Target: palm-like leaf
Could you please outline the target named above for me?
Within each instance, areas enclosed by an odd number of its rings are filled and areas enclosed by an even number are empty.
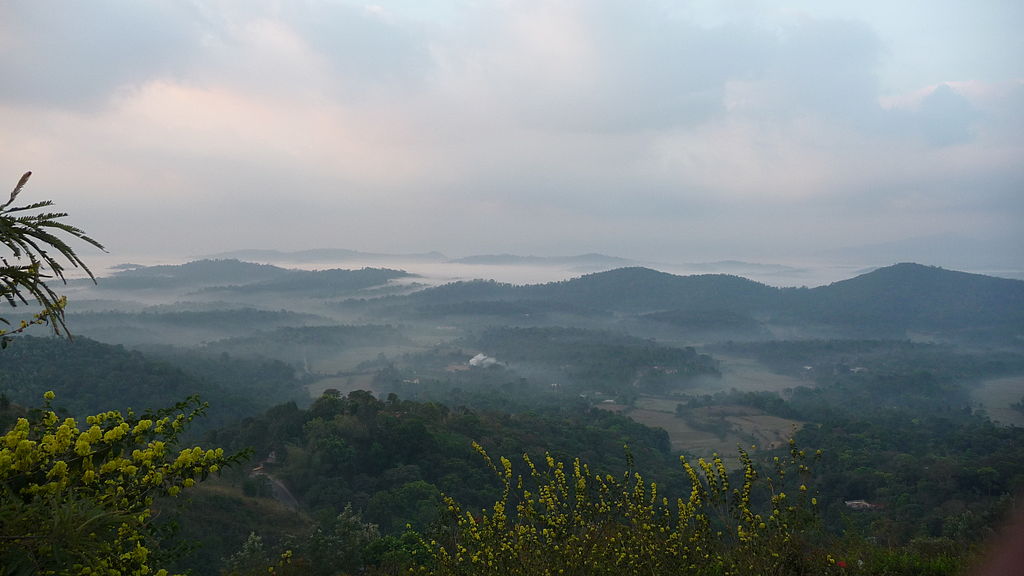
[[[32,174],[27,171],[21,178],[7,201],[0,206],[0,243],[9,251],[9,255],[0,256],[0,296],[12,306],[29,303],[32,299],[43,307],[43,312],[36,317],[49,323],[57,334],[67,334],[63,309],[63,299],[44,280],[55,278],[67,283],[64,275],[66,262],[85,271],[95,283],[95,276],[70,245],[58,234],[63,233],[82,240],[102,250],[103,246],[80,229],[62,221],[68,214],[60,212],[29,213],[52,206],[52,201],[42,201],[20,206],[13,205]]]

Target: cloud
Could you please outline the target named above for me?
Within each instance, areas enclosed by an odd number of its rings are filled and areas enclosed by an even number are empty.
[[[965,213],[973,226],[1002,226],[1022,213],[1018,193],[1024,181],[1024,83],[1012,76],[997,82],[959,76],[895,91],[878,70],[897,71],[900,53],[875,19],[805,2],[784,2],[785,11],[768,4],[703,3],[700,17],[674,3],[566,0],[469,3],[422,0],[413,12],[350,1],[133,3],[105,0],[58,9],[52,3],[17,0],[0,5],[0,120],[8,137],[0,140],[0,169],[15,175],[34,168],[33,189],[86,219],[91,231],[114,230],[126,244],[159,248],[181,240],[179,232],[119,223],[127,213],[139,222],[155,211],[189,231],[186,248],[197,254],[267,242],[289,249],[331,245],[374,250],[419,251],[429,249],[545,252],[545,246],[583,251],[734,250],[846,242],[862,232],[881,240],[955,230]],[[935,46],[936,38],[916,36],[923,46]]]
[[[722,112],[722,93],[727,80],[752,74],[764,65],[771,39],[767,32],[753,27],[724,26],[712,29],[701,28],[683,20],[667,18],[664,12],[650,3],[593,2],[527,2],[485,7],[469,18],[486,32],[454,37],[434,47],[441,63],[438,82],[495,105],[493,112],[540,130],[563,130],[588,132],[649,130],[680,125],[696,125]]]
[[[420,81],[429,72],[431,65],[426,40],[412,23],[392,18],[388,12],[374,6],[360,7],[338,3],[317,2],[296,4],[279,13],[282,21],[286,23],[330,64],[330,72],[343,90],[352,90],[351,82],[395,83],[402,86],[410,82]]]
[[[0,45],[5,47],[0,53],[0,100],[34,105],[53,105],[79,108],[99,105],[113,92],[123,86],[132,86],[156,76],[184,74],[198,50],[203,22],[189,4],[170,0],[147,2],[121,2],[117,0],[98,0],[87,2],[63,2],[55,0],[11,0],[0,5]]]
[[[938,87],[921,102],[917,112],[923,132],[931,143],[941,146],[962,143],[970,139],[970,125],[977,118],[978,114],[967,99],[959,94],[947,84],[943,84]]]

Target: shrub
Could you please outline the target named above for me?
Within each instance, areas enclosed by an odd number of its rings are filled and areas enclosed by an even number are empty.
[[[161,574],[167,571],[155,569],[161,555],[159,530],[154,521],[159,497],[174,497],[218,470],[241,459],[243,455],[225,456],[221,449],[205,450],[199,447],[178,447],[179,434],[206,408],[194,397],[171,408],[137,417],[132,413],[107,412],[86,418],[83,428],[74,418],[59,419],[50,406],[54,393],[46,392],[44,408],[33,413],[31,418],[19,418],[13,428],[0,438],[0,574]]]
[[[827,569],[837,561],[816,546],[816,499],[808,493],[806,455],[791,443],[788,457],[773,459],[774,475],[762,474],[746,452],[741,452],[742,476],[733,479],[720,458],[699,459],[695,467],[682,458],[681,463],[692,484],[688,496],[671,499],[661,494],[655,482],[646,482],[639,473],[627,471],[620,477],[596,474],[577,459],[569,467],[548,455],[540,467],[524,454],[525,474],[515,474],[511,460],[502,457],[497,464],[477,445],[477,449],[503,485],[503,496],[489,509],[476,513],[463,509],[454,499],[446,499],[450,522],[426,543],[429,553],[419,563],[419,572],[439,575],[648,574],[656,575],[711,574],[800,574]]]

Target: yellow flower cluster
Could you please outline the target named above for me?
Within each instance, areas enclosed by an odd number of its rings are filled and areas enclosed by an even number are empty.
[[[514,474],[512,462],[502,457],[496,464],[481,446],[473,445],[503,485],[502,496],[491,508],[478,513],[465,510],[452,498],[446,499],[452,525],[444,532],[447,536],[421,543],[432,552],[432,559],[418,568],[420,573],[446,575],[682,574],[722,574],[787,573],[808,556],[801,546],[801,531],[813,524],[813,514],[797,515],[782,491],[776,492],[770,478],[765,478],[768,510],[761,514],[752,503],[755,484],[763,478],[746,452],[741,451],[742,476],[731,473],[717,454],[709,461],[700,458],[695,465],[680,459],[691,485],[689,497],[672,500],[660,495],[658,485],[628,471],[620,477],[596,474],[577,459],[569,467],[547,454],[540,468],[524,453],[522,474]],[[792,459],[778,464],[777,473],[783,466],[804,473],[803,454],[794,451]]]
[[[149,543],[153,537],[151,522],[153,498],[175,495],[234,460],[219,449],[188,448],[175,452],[177,437],[190,419],[201,413],[206,406],[193,399],[176,407],[184,412],[173,415],[165,414],[138,419],[131,413],[107,412],[86,418],[84,430],[73,417],[60,420],[50,406],[54,393],[44,393],[45,406],[34,423],[23,417],[0,439],[0,511],[0,565],[48,567],[56,572],[86,574],[162,574],[150,567]]]

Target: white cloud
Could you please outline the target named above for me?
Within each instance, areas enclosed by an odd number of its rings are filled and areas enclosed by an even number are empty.
[[[264,243],[296,248],[330,245],[367,249],[517,251],[641,251],[722,246],[770,251],[771,243],[791,249],[810,233],[818,244],[849,244],[861,230],[889,238],[1003,222],[1022,213],[1017,191],[1024,182],[1024,86],[1011,65],[1001,81],[957,77],[893,92],[881,73],[900,61],[899,46],[869,8],[859,15],[792,1],[781,10],[763,3],[700,4],[699,18],[671,3],[586,1],[420,4],[413,18],[400,4],[237,2],[147,5],[119,11],[116,0],[50,23],[35,3],[18,1],[0,6],[0,70],[8,80],[0,90],[0,169],[15,176],[34,168],[33,193],[57,198],[71,213],[84,215],[99,238],[108,230],[127,244],[160,248],[171,244],[175,233],[116,224],[125,213],[140,221],[153,209],[181,220],[193,253]],[[66,34],[77,17],[83,24],[74,37]],[[120,33],[128,23],[142,32]],[[925,46],[942,40],[921,35]]]

